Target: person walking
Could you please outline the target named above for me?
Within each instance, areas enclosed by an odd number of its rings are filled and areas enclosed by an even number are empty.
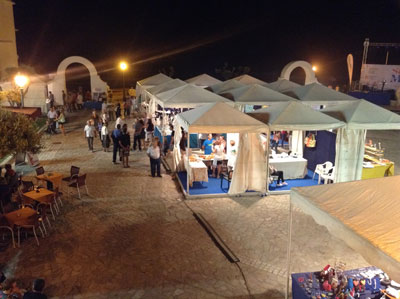
[[[113,141],[113,164],[118,164],[116,161],[117,151],[118,153],[119,147],[119,142],[121,135],[121,125],[117,125],[117,129],[116,127],[112,132],[111,136]]]
[[[108,150],[110,143],[110,139],[107,126],[107,122],[104,122],[102,125],[101,132],[101,136],[102,144],[104,152],[108,152]]]
[[[115,116],[116,118],[121,117],[121,108],[120,103],[117,103],[115,110]]]
[[[88,120],[86,125],[84,129],[85,135],[86,138],[88,142],[88,146],[89,150],[90,151],[94,152],[93,143],[94,138],[95,134],[95,128],[92,123],[91,120]]]
[[[152,122],[151,118],[150,118],[147,123],[146,134],[146,142],[149,142],[150,145],[152,142],[154,130],[154,124]]]
[[[135,124],[134,127],[135,132],[134,133],[133,147],[133,151],[135,151],[137,147],[137,143],[138,145],[139,151],[143,150],[142,149],[141,144],[141,140],[140,142],[142,132],[144,129],[143,121],[142,121],[139,119],[138,119]]]
[[[127,125],[125,124],[124,124],[122,129],[122,133],[120,138],[119,141],[120,150],[120,154],[122,157],[123,163],[123,167],[126,168],[130,167],[129,164],[128,159],[129,161],[130,143],[130,136],[127,129]]]
[[[162,177],[160,173],[160,159],[161,153],[160,144],[158,138],[154,138],[154,139],[151,146],[149,147],[147,151],[147,155],[148,155],[150,159],[151,176],[154,178],[157,172],[157,177]]]
[[[60,113],[57,119],[56,118],[57,123],[58,121],[59,127],[64,137],[66,135],[65,132],[65,130],[64,125],[66,121],[64,112],[64,108],[61,108]]]
[[[54,107],[55,102],[55,98],[53,93],[50,91],[49,92],[48,97],[50,101],[50,107]]]
[[[76,103],[77,101],[77,109],[80,110],[83,108],[83,96],[81,92],[79,92],[77,96]]]
[[[56,134],[56,126],[57,112],[56,112],[54,107],[51,107],[50,110],[47,115],[48,116],[50,131],[51,129],[51,133]]]

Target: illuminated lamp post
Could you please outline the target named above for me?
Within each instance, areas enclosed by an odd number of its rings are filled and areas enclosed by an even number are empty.
[[[26,76],[18,73],[14,78],[14,81],[16,85],[20,88],[21,100],[21,106],[19,107],[23,108],[24,106],[24,87],[28,84],[29,80],[30,79]]]
[[[128,64],[126,62],[122,61],[119,63],[119,67],[122,72],[123,86],[123,101],[125,101],[126,100],[125,95],[125,80],[124,76],[125,72],[128,68]]]

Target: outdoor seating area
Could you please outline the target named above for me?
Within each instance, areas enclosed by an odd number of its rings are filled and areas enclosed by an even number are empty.
[[[88,191],[86,184],[86,174],[80,174],[80,168],[75,166],[71,166],[71,170],[69,175],[65,177],[62,173],[45,171],[44,167],[40,166],[35,169],[35,175],[31,176],[19,176],[16,188],[7,194],[3,188],[0,196],[1,204],[0,227],[4,241],[6,236],[13,248],[20,247],[23,239],[27,240],[29,235],[33,236],[37,245],[40,246],[39,236],[44,238],[50,234],[54,224],[62,213],[65,201],[74,197],[81,199],[81,188],[85,188],[87,195]]]

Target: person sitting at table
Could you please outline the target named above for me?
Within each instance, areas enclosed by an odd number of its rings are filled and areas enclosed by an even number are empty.
[[[7,184],[12,191],[13,192],[15,192],[18,188],[18,177],[15,171],[12,169],[11,164],[6,164],[5,167],[6,171],[5,175],[5,179],[7,183]]]
[[[202,146],[203,151],[204,149],[204,154],[206,155],[210,155],[213,151],[213,144],[215,143],[215,139],[213,139],[211,132],[208,136],[207,140],[205,140]]]
[[[43,294],[43,292],[45,285],[45,280],[43,279],[38,278],[33,281],[32,291],[29,291],[25,293],[23,298],[26,299],[47,299],[47,296]]]
[[[213,171],[212,176],[214,177],[218,177],[220,176],[222,161],[224,158],[224,147],[218,139],[216,142],[215,140],[213,151],[215,154],[212,165]],[[217,175],[215,175],[215,172],[217,168]]]
[[[285,181],[283,175],[283,171],[279,171],[274,167],[271,165],[269,165],[269,169],[271,177],[273,175],[278,176],[277,185],[279,187],[288,185]]]

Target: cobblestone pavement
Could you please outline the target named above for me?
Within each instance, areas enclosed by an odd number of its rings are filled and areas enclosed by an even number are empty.
[[[75,197],[65,198],[62,213],[53,224],[53,228],[49,236],[40,240],[40,247],[36,246],[33,239],[24,240],[19,249],[8,248],[0,257],[0,262],[8,265],[7,273],[12,273],[26,283],[36,277],[44,277],[47,283],[46,293],[51,296],[63,298],[283,298],[285,289],[288,203],[290,198],[286,195],[252,198],[221,198],[184,201],[177,184],[170,175],[163,173],[163,178],[153,178],[149,176],[149,162],[144,152],[133,152],[130,157],[131,169],[111,164],[111,154],[101,151],[99,139],[95,140],[95,153],[88,151],[82,128],[88,114],[83,112],[69,119],[66,137],[58,135],[44,138],[44,149],[38,158],[47,171],[60,171],[67,175],[71,165],[80,166],[82,173],[87,173],[89,195],[80,200]],[[317,270],[338,260],[346,262],[349,268],[369,265],[364,259],[308,216],[295,209],[293,223],[293,272]],[[238,265],[230,263],[214,244],[204,230],[195,220],[188,206],[204,216],[241,261]]]

